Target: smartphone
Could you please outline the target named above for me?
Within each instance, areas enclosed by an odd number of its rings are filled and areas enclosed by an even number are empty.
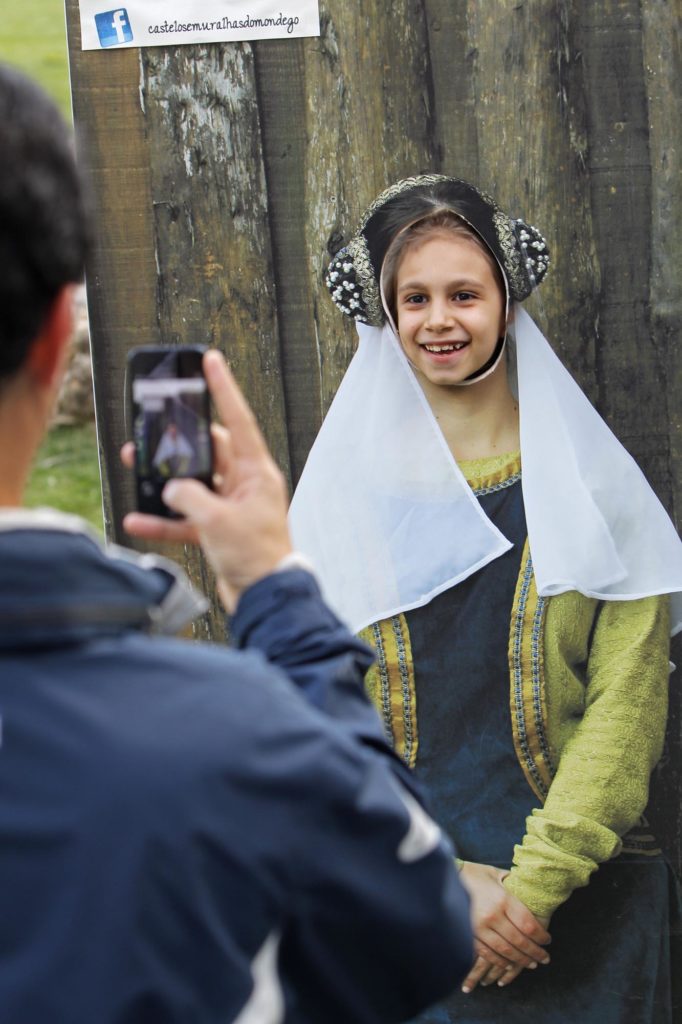
[[[161,495],[166,482],[171,478],[190,477],[200,480],[208,487],[212,486],[213,464],[210,430],[210,400],[202,368],[203,346],[145,346],[132,349],[128,354],[128,403],[130,411],[130,428],[135,447],[135,468],[137,507],[140,512],[174,518],[178,516],[164,504]]]

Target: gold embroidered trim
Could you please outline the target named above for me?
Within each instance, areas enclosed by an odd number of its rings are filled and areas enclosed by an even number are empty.
[[[375,212],[391,199],[418,186],[447,182],[456,180],[447,175],[435,174],[424,174],[403,179],[386,188],[369,206],[366,210],[358,230],[357,235],[362,232]],[[492,205],[494,205],[492,198],[484,193],[480,193],[482,197]]]
[[[365,675],[364,685],[368,696],[381,717],[386,737],[391,746],[395,748],[390,701],[390,695],[384,647],[379,622],[365,628],[358,634],[360,639],[374,650],[376,660]]]
[[[381,716],[389,742],[410,768],[415,768],[418,744],[414,671],[408,625],[404,615],[400,614],[373,624],[362,631],[359,636],[376,651],[377,661],[368,672],[365,683],[368,694]]]
[[[458,464],[462,473],[475,494],[484,494],[510,486],[521,478],[521,459],[520,452],[513,452],[472,460],[462,460]]]
[[[368,246],[364,235],[360,234],[353,237],[347,247],[347,253],[351,257],[357,281],[361,288],[363,305],[367,322],[375,326],[382,326],[384,315],[379,288],[371,260]]]
[[[529,784],[538,797],[544,801],[555,772],[547,737],[545,681],[544,675],[543,637],[546,601],[537,594],[529,548],[526,540],[512,611],[509,651],[510,681],[510,705],[514,745],[520,763]]]
[[[515,295],[527,295],[529,291],[528,282],[528,276],[525,270],[514,231],[512,222],[508,216],[497,208],[493,214],[493,220],[497,237],[504,256],[505,269],[509,279],[510,292]]]

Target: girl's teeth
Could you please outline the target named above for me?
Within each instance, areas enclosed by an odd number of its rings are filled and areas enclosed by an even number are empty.
[[[457,351],[464,347],[464,343],[459,343],[452,345],[446,345],[434,346],[424,345],[427,351],[437,354],[445,354]]]

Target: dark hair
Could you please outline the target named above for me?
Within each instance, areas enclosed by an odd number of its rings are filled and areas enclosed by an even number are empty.
[[[75,164],[71,134],[55,105],[40,88],[18,71],[0,64],[0,274],[0,379],[7,378],[20,368],[53,302],[63,287],[82,278],[88,238],[88,224],[82,183]]]
[[[413,223],[398,231],[388,246],[381,269],[381,279],[386,306],[393,320],[397,324],[396,286],[399,267],[406,252],[426,241],[435,235],[444,234],[471,241],[485,257],[492,271],[503,300],[506,301],[507,290],[502,271],[492,251],[477,232],[451,207],[433,207],[432,211]]]

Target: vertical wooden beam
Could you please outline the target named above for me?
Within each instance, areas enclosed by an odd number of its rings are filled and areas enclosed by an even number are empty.
[[[679,188],[682,177],[682,149],[680,145],[680,128],[682,124],[682,97],[679,86],[682,76],[682,52],[679,29],[679,8],[661,0],[648,0],[642,7],[643,80],[646,93],[645,101],[648,114],[648,140],[651,200],[649,213],[650,249],[649,274],[650,338],[646,340],[663,361],[663,381],[666,393],[670,438],[668,475],[672,493],[670,509],[678,525],[682,527],[682,413],[680,407],[682,392],[682,291],[680,287],[680,268],[682,264],[682,193]]]
[[[87,291],[98,433],[103,483],[104,522],[107,536],[119,542],[125,541],[120,525],[123,514],[133,505],[132,483],[120,465],[119,450],[126,437],[124,409],[125,356],[128,348],[139,343],[158,343],[160,339],[154,300],[157,279],[155,263],[149,164],[143,113],[140,100],[140,60],[138,51],[99,52],[81,50],[80,21],[77,0],[66,0],[66,7],[73,108],[81,162],[89,178],[95,217],[95,238],[87,269]]]
[[[637,460],[666,506],[671,504],[670,460],[664,360],[652,344],[650,297],[652,179],[649,153],[647,100],[643,71],[642,24],[639,0],[616,0],[605,5],[582,2],[576,35],[582,49],[588,107],[588,164],[594,228],[601,273],[598,313],[600,338],[597,353],[599,372],[599,409]]]
[[[224,46],[152,48],[142,51],[143,97],[150,169],[156,263],[158,267],[157,312],[162,335],[168,343],[206,343],[224,351],[263,425],[269,445],[282,468],[288,472],[288,457],[266,191],[252,47],[247,43]]]
[[[682,523],[682,294],[680,288],[680,268],[682,264],[682,196],[679,185],[682,175],[682,155],[679,138],[682,121],[682,96],[678,87],[682,77],[682,58],[679,29],[679,9],[661,0],[648,0],[642,7],[643,75],[647,98],[651,184],[649,292],[651,336],[647,340],[662,361],[667,411],[667,429],[670,437],[668,474],[671,485],[671,511],[679,527]],[[664,837],[667,852],[682,875],[682,691],[679,668],[671,680],[669,725],[664,759],[655,777],[655,825]],[[672,660],[682,666],[682,635],[673,641]],[[672,970],[680,978],[682,965],[677,963]]]
[[[305,116],[304,42],[300,40],[261,41],[255,45],[256,70],[263,145],[263,155],[270,207],[270,223],[280,336],[281,359],[287,415],[287,425],[292,481],[297,482],[322,420],[321,398],[315,372],[318,360],[313,298],[309,287],[305,227],[308,213],[304,183],[307,142]]]
[[[200,343],[217,347],[226,354],[262,425],[271,449],[285,472],[289,472],[288,455],[266,193],[252,47],[246,43],[222,47],[218,45],[143,49],[141,92],[149,157],[157,277],[156,308],[161,336],[167,344]],[[189,550],[185,555],[186,569],[201,589],[214,597],[211,613],[194,630],[207,638],[222,636],[224,618],[215,595],[213,577],[199,553]]]
[[[598,314],[599,267],[595,255],[585,152],[585,115],[579,75],[580,58],[570,37],[570,7],[552,0],[496,0],[491,4],[469,3],[469,37],[477,41],[477,51],[471,67],[478,117],[479,182],[493,193],[513,216],[519,216],[538,226],[548,240],[552,262],[545,283],[526,303],[565,363],[593,399],[596,395],[596,362],[595,343]]]
[[[476,183],[480,180],[478,123],[479,114],[474,84],[474,69],[480,53],[476,36],[472,33],[469,12],[471,1],[445,4],[440,0],[423,0],[428,34],[428,52],[433,93],[435,142],[438,164],[431,169]]]
[[[368,203],[385,187],[401,177],[432,169],[437,159],[433,138],[432,86],[429,73],[426,26],[423,5],[415,0],[394,0],[388,13],[384,0],[362,0],[352,5],[321,2],[321,38],[305,42],[307,151],[303,181],[307,200],[306,247],[309,263],[308,273],[317,330],[318,363],[315,368],[324,412],[332,400],[356,344],[355,328],[344,322],[326,294],[323,280],[328,261],[347,239]]]

